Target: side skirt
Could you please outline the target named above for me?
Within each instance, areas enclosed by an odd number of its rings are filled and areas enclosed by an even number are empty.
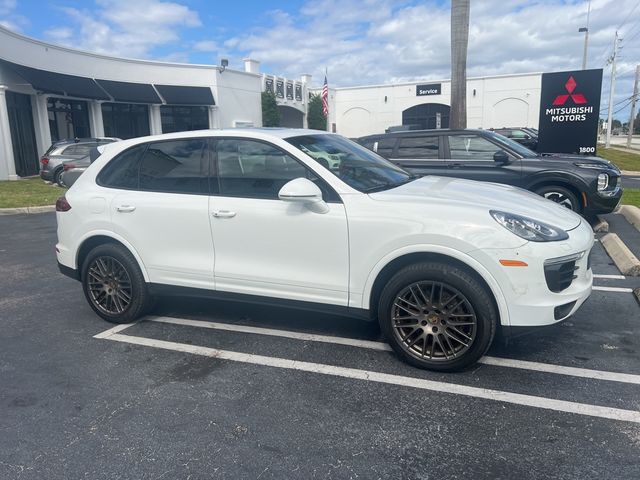
[[[153,283],[148,284],[150,293],[155,296],[174,296],[191,297],[211,299],[270,306],[275,307],[317,312],[348,317],[354,317],[368,321],[372,321],[371,315],[369,310],[337,305],[293,300],[262,296],[251,295],[220,291]]]

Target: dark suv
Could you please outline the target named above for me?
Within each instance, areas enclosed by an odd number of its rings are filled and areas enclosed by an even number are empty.
[[[520,187],[539,194],[585,216],[611,212],[616,208],[622,195],[620,170],[610,162],[598,157],[559,154],[555,155],[539,155],[511,140],[494,132],[485,130],[444,130],[402,131],[401,132],[368,136],[357,139],[359,143],[418,175],[440,175],[507,184]]]

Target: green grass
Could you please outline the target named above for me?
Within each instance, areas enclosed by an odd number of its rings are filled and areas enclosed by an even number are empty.
[[[64,194],[65,190],[59,187],[44,183],[43,179],[37,178],[31,178],[14,181],[0,181],[0,208],[9,208],[35,206],[50,205],[55,204],[56,199],[60,196]]]
[[[636,189],[624,188],[621,204],[633,205],[639,207],[640,207],[640,189]],[[624,183],[623,186],[624,187]]]
[[[622,170],[635,171],[640,171],[640,153],[622,151],[611,148],[608,149],[600,146],[597,149],[597,155],[612,162]]]

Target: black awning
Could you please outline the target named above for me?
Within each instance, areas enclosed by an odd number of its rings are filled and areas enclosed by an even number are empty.
[[[104,100],[110,99],[100,87],[92,80],[94,79],[46,71],[7,62],[13,70],[33,86],[33,89],[44,92],[86,98]]]
[[[138,103],[161,104],[162,100],[158,96],[152,85],[136,83],[96,79],[96,81],[108,94],[112,96],[115,101]]]
[[[216,105],[210,88],[206,87],[181,86],[165,85],[159,85],[155,84],[156,88],[167,104],[182,105]]]

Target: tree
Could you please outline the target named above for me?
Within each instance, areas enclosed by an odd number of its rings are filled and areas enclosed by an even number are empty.
[[[454,129],[463,129],[467,127],[466,97],[466,70],[469,24],[470,0],[452,0],[451,15],[451,98],[450,127]]]
[[[262,106],[262,125],[265,127],[276,127],[280,126],[280,113],[278,109],[276,98],[274,92],[264,91],[261,96]]]
[[[622,127],[622,124],[620,120],[614,118],[612,121],[612,129],[617,129]]]
[[[308,106],[308,127],[311,129],[321,130],[326,131],[327,124],[327,120],[323,113],[322,100],[321,95],[314,94],[310,98]]]

